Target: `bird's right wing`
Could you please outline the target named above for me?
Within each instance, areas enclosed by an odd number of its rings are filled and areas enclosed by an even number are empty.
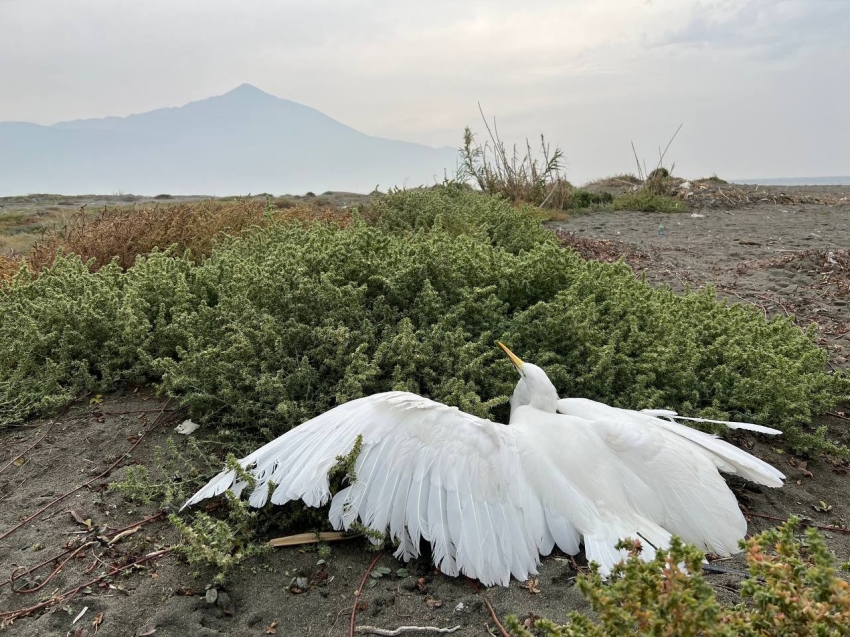
[[[712,434],[708,434],[678,422],[674,419],[717,423],[749,430],[772,434],[782,433],[777,430],[747,423],[735,423],[693,418],[684,418],[670,410],[651,410],[635,411],[617,408],[584,398],[567,398],[558,400],[558,409],[560,413],[595,419],[611,420],[626,423],[638,429],[642,428],[659,429],[687,440],[711,458],[717,468],[725,473],[736,474],[751,481],[771,487],[781,487],[785,476],[771,465]]]
[[[359,518],[362,524],[383,533],[387,531],[399,545],[396,556],[408,559],[419,555],[420,537],[431,542],[435,564],[448,575],[463,573],[490,585],[496,583],[507,585],[512,574],[522,581],[535,572],[540,553],[546,554],[554,547],[553,533],[579,541],[568,519],[547,519],[540,498],[524,474],[513,429],[408,392],[390,392],[353,400],[308,421],[239,461],[254,476],[257,485],[249,495],[251,506],[262,507],[270,496],[275,505],[300,498],[309,506],[321,506],[330,499],[328,472],[340,457],[350,453],[359,435],[363,441],[355,466],[356,480],[333,496],[329,519],[336,529],[347,529]],[[223,471],[189,500],[184,507],[230,489],[239,495],[246,486],[233,471]]]

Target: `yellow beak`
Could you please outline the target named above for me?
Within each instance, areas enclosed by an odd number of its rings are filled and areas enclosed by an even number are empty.
[[[503,350],[518,370],[521,370],[524,364],[522,360],[518,357],[499,340],[497,343],[499,347]]]

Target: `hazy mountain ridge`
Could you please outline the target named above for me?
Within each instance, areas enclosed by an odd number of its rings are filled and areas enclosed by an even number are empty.
[[[67,121],[48,126],[19,122],[0,122],[0,195],[46,192],[76,193],[121,191],[137,193],[210,194],[275,193],[338,190],[365,192],[377,187],[429,184],[441,179],[446,168],[453,174],[457,154],[454,148],[438,148],[366,135],[333,119],[312,108],[268,94],[247,84],[225,94],[186,104],[123,117]]]

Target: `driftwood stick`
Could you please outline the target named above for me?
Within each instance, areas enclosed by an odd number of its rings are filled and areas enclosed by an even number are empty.
[[[384,637],[395,637],[407,633],[428,633],[445,634],[452,633],[460,629],[460,625],[450,628],[445,628],[414,626],[402,626],[394,630],[382,629],[377,627],[365,625],[355,626],[354,632],[357,634],[365,634],[376,635]]]
[[[354,596],[354,601],[350,617],[349,637],[353,637],[355,633],[355,622],[359,603],[362,598],[367,579],[370,573],[385,552],[381,549],[377,554],[364,573],[362,580]]]

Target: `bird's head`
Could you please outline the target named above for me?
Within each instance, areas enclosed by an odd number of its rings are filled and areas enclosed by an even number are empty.
[[[502,343],[498,342],[499,346],[507,355],[520,375],[520,379],[515,389],[510,402],[512,411],[521,406],[527,405],[554,414],[557,410],[558,393],[552,382],[541,368],[533,364],[522,361]]]

